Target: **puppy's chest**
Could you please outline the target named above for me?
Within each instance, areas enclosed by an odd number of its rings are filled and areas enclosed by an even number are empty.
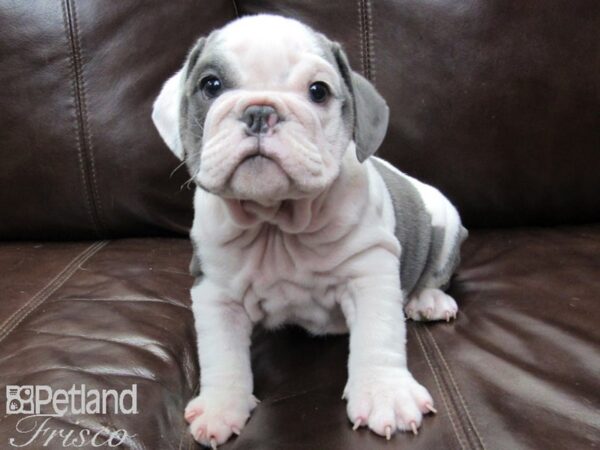
[[[319,251],[318,246],[312,246],[295,236],[285,234],[274,228],[266,228],[253,238],[249,245],[225,249],[232,277],[230,285],[235,296],[243,303],[246,310],[253,321],[262,323],[269,327],[275,327],[285,323],[292,323],[303,326],[316,333],[327,332],[345,332],[345,325],[339,306],[339,300],[346,294],[346,280],[336,272],[336,261]]]

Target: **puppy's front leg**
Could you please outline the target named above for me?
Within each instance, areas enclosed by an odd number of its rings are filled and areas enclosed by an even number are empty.
[[[214,448],[228,440],[232,433],[239,434],[246,422],[257,401],[252,394],[253,386],[249,350],[252,325],[242,305],[228,298],[222,290],[206,278],[192,288],[192,301],[196,327],[201,375],[199,396],[190,401],[185,411],[185,418],[190,424],[190,430],[197,442]]]
[[[342,304],[350,330],[349,378],[344,391],[344,397],[347,401],[347,413],[355,428],[366,424],[376,433],[389,438],[397,430],[412,430],[415,434],[422,421],[422,415],[434,410],[432,398],[426,389],[416,381],[408,370],[406,359],[406,332],[399,278],[396,270],[392,275],[376,275],[360,277],[351,281],[349,285],[351,296]]]

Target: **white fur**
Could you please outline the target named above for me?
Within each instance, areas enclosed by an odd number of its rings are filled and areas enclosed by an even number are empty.
[[[180,160],[183,158],[183,148],[180,140],[179,131],[179,115],[180,93],[183,86],[181,78],[182,69],[167,80],[163,86],[159,95],[155,101],[153,106],[152,117],[154,123],[160,135],[167,145]]]
[[[270,328],[293,322],[317,334],[350,332],[349,378],[344,393],[349,418],[354,424],[366,425],[381,436],[419,426],[434,402],[425,388],[416,382],[407,369],[405,347],[406,335],[399,272],[400,245],[394,234],[395,218],[392,202],[382,178],[370,163],[360,164],[355,156],[355,144],[344,134],[337,98],[327,108],[309,103],[305,90],[312,80],[326,80],[336,92],[343,82],[334,68],[318,55],[317,43],[311,31],[297,22],[272,16],[255,16],[234,22],[220,31],[221,50],[234,65],[243,86],[217,98],[208,113],[205,124],[200,170],[194,179],[206,189],[197,189],[194,200],[195,216],[190,238],[195,241],[204,276],[192,290],[201,372],[201,395],[190,402],[185,412],[195,439],[205,445],[222,443],[241,430],[255,405],[249,352],[252,324],[261,322]],[[256,103],[273,105],[287,116],[286,122],[264,142],[264,152],[274,161],[246,166],[241,162],[256,145],[248,141],[238,117],[247,106]],[[180,83],[177,75],[166,84],[155,105],[154,119],[162,136],[177,155],[182,156],[174,115]],[[439,192],[411,178],[424,200],[435,224],[445,226],[453,233],[455,210],[450,209]]]
[[[413,421],[419,427],[428,404],[433,407],[433,401],[425,388],[418,384],[406,368],[405,342],[406,338],[398,264],[400,248],[394,234],[395,221],[392,204],[382,179],[372,166],[359,164],[350,148],[344,158],[339,176],[328,191],[305,205],[294,205],[294,212],[275,208],[251,209],[257,205],[248,205],[246,212],[251,219],[240,221],[230,215],[230,210],[222,198],[198,189],[195,196],[196,216],[191,236],[198,245],[205,278],[192,292],[199,333],[200,364],[203,369],[202,392],[214,392],[209,386],[224,383],[223,374],[228,374],[227,383],[245,387],[242,392],[222,390],[222,404],[231,405],[233,395],[245,399],[237,416],[247,418],[254,404],[250,402],[252,386],[249,358],[249,331],[251,323],[258,322],[273,327],[286,323],[296,323],[315,333],[351,332],[349,367],[350,376],[344,394],[348,401],[348,415],[352,422],[367,425],[375,432],[385,436],[386,428],[409,430]],[[220,305],[220,313],[209,315],[195,305]],[[221,442],[230,435],[210,426],[207,432]],[[192,432],[202,429],[205,418],[192,422]],[[204,371],[216,366],[217,377],[212,381]],[[238,355],[229,361],[223,361],[223,348],[229,348],[229,355]],[[238,419],[236,428],[241,429],[244,420]],[[223,413],[231,414],[232,409],[229,405]],[[221,334],[223,342],[216,342]]]

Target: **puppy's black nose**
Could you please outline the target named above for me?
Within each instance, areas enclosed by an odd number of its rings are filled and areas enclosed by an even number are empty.
[[[246,124],[246,131],[249,135],[256,136],[263,134],[265,134],[279,122],[280,118],[277,112],[273,107],[265,105],[251,105],[245,109],[240,120]]]

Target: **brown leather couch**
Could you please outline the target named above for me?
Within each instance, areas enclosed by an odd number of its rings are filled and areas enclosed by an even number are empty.
[[[437,186],[456,203],[471,233],[451,289],[461,308],[456,323],[408,324],[409,367],[435,398],[438,414],[425,420],[419,435],[398,434],[389,442],[362,429],[353,433],[340,397],[346,378],[347,337],[314,338],[295,328],[255,333],[252,354],[257,398],[262,400],[242,434],[222,449],[579,449],[600,447],[600,99],[600,3],[595,0],[344,1],[254,0],[172,1],[0,0],[0,238],[0,409],[8,398],[4,385],[125,389],[137,384],[139,414],[68,414],[48,420],[44,434],[27,443],[40,425],[17,423],[24,416],[0,410],[0,448],[64,448],[61,436],[90,429],[106,441],[108,430],[125,428],[129,435],[120,449],[194,449],[183,418],[183,407],[199,388],[189,289],[193,281],[187,270],[191,252],[186,235],[193,214],[186,173],[162,143],[150,120],[151,105],[163,81],[177,69],[194,39],[240,15],[271,12],[299,18],[343,43],[354,67],[374,82],[391,106],[391,127],[380,154],[408,173]]]

